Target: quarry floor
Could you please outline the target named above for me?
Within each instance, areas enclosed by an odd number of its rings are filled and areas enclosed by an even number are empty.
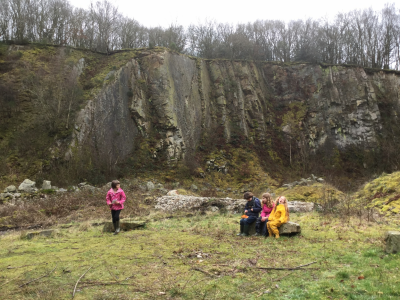
[[[259,237],[237,237],[239,215],[214,213],[186,215],[178,215],[171,218],[164,218],[155,213],[144,229],[120,233],[116,236],[102,232],[101,220],[66,224],[53,227],[55,233],[50,237],[36,237],[30,240],[26,240],[26,232],[16,231],[0,236],[0,299],[71,299],[75,290],[74,299],[400,299],[400,254],[385,254],[383,237],[386,230],[398,230],[397,226],[352,218],[313,213],[291,214],[291,220],[302,225],[302,234],[278,239]],[[291,268],[312,263],[294,270],[275,270],[262,268]]]

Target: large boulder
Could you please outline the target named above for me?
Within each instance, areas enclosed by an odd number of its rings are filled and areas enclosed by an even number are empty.
[[[301,228],[299,224],[292,222],[287,222],[279,227],[279,234],[282,235],[293,235],[301,233]],[[249,234],[252,235],[256,233],[255,228],[256,222],[255,222],[250,225],[250,227]]]
[[[18,188],[18,190],[26,193],[32,193],[37,191],[37,188],[35,186],[36,183],[35,182],[28,179],[25,179],[20,185]]]
[[[6,187],[4,191],[4,193],[13,193],[17,191],[16,187],[13,185],[9,185],[11,186]]]
[[[279,227],[279,233],[280,235],[287,234],[294,234],[301,233],[301,228],[299,224],[292,222],[288,221],[290,222],[288,222],[284,224]]]
[[[126,231],[132,230],[144,227],[146,223],[145,222],[128,220],[121,219],[120,222],[120,229]],[[103,229],[103,232],[114,232],[114,227],[112,222],[105,222]]]
[[[385,249],[387,253],[396,253],[400,252],[400,231],[388,231],[385,236],[386,245],[386,249]]]

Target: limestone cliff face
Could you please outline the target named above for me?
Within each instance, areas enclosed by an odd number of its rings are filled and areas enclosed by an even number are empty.
[[[327,144],[343,149],[352,145],[368,148],[375,147],[383,132],[382,113],[379,105],[382,101],[392,106],[392,115],[397,115],[397,106],[400,100],[400,76],[386,72],[367,73],[363,68],[338,66],[323,67],[319,65],[303,64],[288,65],[257,62],[218,60],[208,61],[168,52],[150,52],[143,52],[120,69],[107,75],[101,92],[92,99],[80,113],[76,121],[73,148],[88,140],[99,156],[115,161],[124,159],[132,150],[137,136],[156,136],[158,141],[154,154],[160,149],[165,149],[170,160],[181,159],[195,151],[202,138],[209,138],[219,132],[228,142],[238,134],[245,136],[253,143],[259,143],[268,147],[271,143],[271,132],[277,132],[284,138],[302,136],[309,152],[313,152]]]

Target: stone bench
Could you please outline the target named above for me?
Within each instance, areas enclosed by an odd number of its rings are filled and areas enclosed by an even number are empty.
[[[279,234],[282,235],[293,235],[301,233],[301,228],[299,224],[292,222],[288,222],[279,227]],[[250,225],[250,227],[249,234],[252,235],[256,233],[255,229],[256,223],[257,222],[255,222]]]
[[[137,229],[142,228],[144,227],[146,223],[144,222],[138,221],[124,220],[120,220],[120,229],[124,231],[128,231]],[[104,223],[103,232],[114,232],[114,227],[112,222],[106,222]]]
[[[385,249],[387,253],[396,253],[400,252],[400,231],[388,231],[385,236],[386,245],[386,249]]]

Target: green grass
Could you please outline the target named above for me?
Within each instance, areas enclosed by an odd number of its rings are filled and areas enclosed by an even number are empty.
[[[24,239],[25,233],[15,233],[2,236],[0,242],[0,299],[71,299],[74,287],[79,277],[92,267],[79,282],[75,299],[320,299],[398,299],[400,295],[398,287],[400,283],[399,271],[400,255],[386,254],[383,250],[383,235],[385,231],[396,227],[366,222],[360,225],[358,219],[345,222],[341,219],[312,213],[292,215],[292,220],[301,224],[303,232],[300,236],[282,238],[278,240],[251,237],[247,238],[236,237],[239,215],[224,215],[214,214],[187,216],[178,216],[168,219],[156,213],[145,218],[151,220],[143,230],[124,232],[117,236],[101,232],[102,226],[92,226],[90,222],[74,223],[68,228],[57,227],[53,238],[37,237],[30,240]],[[256,267],[293,267],[314,262],[318,262],[300,270],[261,270]],[[18,287],[53,270],[50,275],[22,287]]]

